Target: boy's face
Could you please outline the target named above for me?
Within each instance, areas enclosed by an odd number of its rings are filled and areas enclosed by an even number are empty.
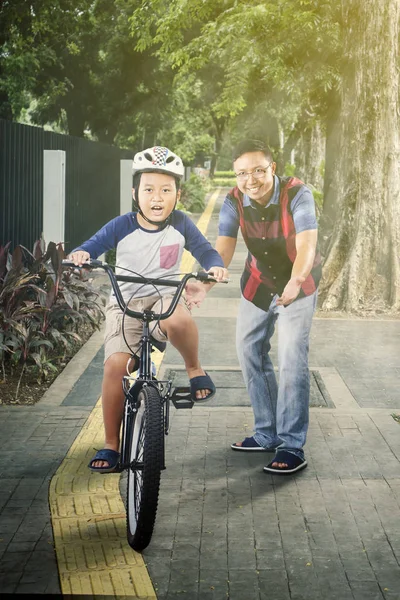
[[[173,210],[176,202],[180,197],[180,190],[176,192],[176,183],[173,176],[167,174],[151,173],[142,173],[139,188],[139,195],[138,202],[143,213],[149,220],[157,222],[166,220]],[[152,228],[157,229],[156,225],[152,227],[148,222],[141,223],[146,228]],[[138,218],[140,223],[141,215],[139,213]]]

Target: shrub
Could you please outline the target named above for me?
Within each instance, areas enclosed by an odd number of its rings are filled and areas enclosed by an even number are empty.
[[[24,246],[17,246],[11,255],[8,244],[0,247],[0,360],[3,382],[7,381],[7,373],[19,373],[19,384],[26,369],[35,371],[39,383],[45,381],[51,373],[57,373],[60,362],[73,355],[75,347],[83,342],[78,331],[89,327],[91,331],[98,327],[103,315],[99,300],[99,295],[88,281],[86,273],[62,269],[63,247],[50,242],[45,253],[42,241],[37,241],[31,254]]]
[[[190,212],[196,213],[203,212],[205,205],[205,199],[208,187],[208,183],[195,174],[191,174],[189,179],[182,184],[181,189],[181,196],[178,208],[180,207]]]
[[[107,251],[105,257],[106,263],[114,267],[116,264],[116,249],[114,248],[112,249]]]
[[[235,176],[235,175],[234,171],[215,171],[214,176],[214,178],[234,178]]]
[[[296,174],[296,165],[288,163],[286,163],[284,169],[284,176],[289,177],[294,177]]]
[[[234,178],[225,178],[215,177],[212,181],[213,186],[216,187],[228,187],[232,188],[236,186],[237,184],[236,179]]]

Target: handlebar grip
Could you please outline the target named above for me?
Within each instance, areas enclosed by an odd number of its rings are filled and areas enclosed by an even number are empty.
[[[216,282],[216,279],[211,275],[210,275],[206,272],[201,271],[196,274],[196,279],[198,279],[200,281],[211,281]]]
[[[75,265],[74,262],[73,262],[69,260],[65,259],[62,261],[62,265],[66,267],[79,268],[94,268],[101,267],[105,265],[106,264],[101,261],[96,259],[90,259],[88,262],[84,263],[80,266]]]
[[[196,273],[196,279],[203,282],[213,282],[217,283],[217,279],[216,279],[211,275],[205,271],[201,271]],[[221,283],[228,283],[230,279],[225,279],[221,281],[219,282]]]

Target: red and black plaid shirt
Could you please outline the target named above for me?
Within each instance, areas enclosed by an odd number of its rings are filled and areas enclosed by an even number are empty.
[[[291,202],[304,184],[298,178],[280,178],[279,204],[271,204],[265,208],[255,204],[243,206],[243,195],[236,186],[228,195],[236,201],[239,214],[241,232],[249,252],[241,279],[241,289],[244,297],[262,309],[267,310],[272,298],[275,294],[281,295],[291,276],[293,264],[297,254],[295,242],[296,232],[292,213],[290,207]],[[312,270],[302,285],[298,298],[310,295],[315,292],[321,277],[321,256],[317,248]]]

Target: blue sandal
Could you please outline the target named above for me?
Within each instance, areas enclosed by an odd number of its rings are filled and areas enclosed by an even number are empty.
[[[251,451],[268,452],[274,452],[276,448],[267,448],[260,445],[254,438],[254,436],[245,438],[240,446],[236,443],[231,444],[231,447],[233,450],[247,452]]]
[[[263,468],[263,471],[276,475],[286,475],[291,474],[303,469],[307,466],[307,461],[288,451],[282,450],[278,450],[274,458],[268,465]],[[274,462],[281,463],[285,463],[287,467],[272,466]]]
[[[119,452],[109,449],[103,449],[98,451],[93,459],[88,463],[88,468],[94,472],[105,473],[109,473],[114,471],[119,464],[120,454]],[[93,467],[93,462],[100,461],[107,461],[109,465],[108,467]]]
[[[210,400],[214,396],[216,392],[216,388],[212,380],[206,372],[205,375],[194,377],[190,379],[190,386],[191,398],[193,402],[202,402]],[[196,392],[203,389],[206,390],[206,389],[211,391],[206,397],[202,398],[196,398]]]

